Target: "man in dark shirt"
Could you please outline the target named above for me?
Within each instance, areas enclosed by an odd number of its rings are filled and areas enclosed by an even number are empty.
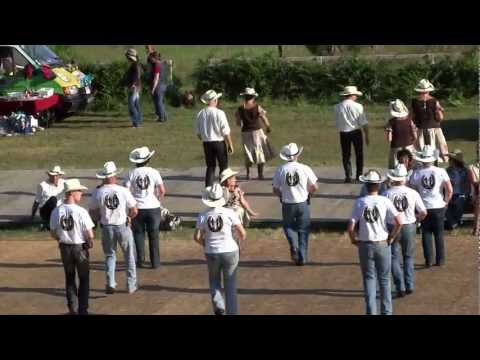
[[[139,127],[142,122],[142,116],[140,106],[141,79],[140,68],[138,61],[138,57],[136,49],[131,48],[126,51],[125,55],[130,65],[129,69],[127,70],[126,77],[126,83],[128,90],[128,106],[133,128]]]
[[[150,64],[150,89],[152,96],[153,101],[158,122],[163,122],[167,121],[167,114],[165,109],[164,98],[167,86],[166,87],[166,82],[162,81],[165,70],[160,62],[160,55],[155,51],[148,54],[148,60]]]

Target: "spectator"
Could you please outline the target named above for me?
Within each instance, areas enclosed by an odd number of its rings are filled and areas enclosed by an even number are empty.
[[[222,95],[222,93],[217,93],[213,90],[209,90],[203,94],[200,100],[208,106],[203,109],[197,114],[196,123],[196,132],[197,136],[203,143],[204,154],[207,167],[205,178],[205,182],[206,188],[214,183],[216,164],[218,162],[220,169],[220,173],[224,171],[228,166],[228,154],[232,155],[234,151],[232,141],[230,135],[230,128],[224,111],[218,109],[218,100]]]
[[[272,130],[265,110],[255,102],[259,94],[252,88],[247,88],[239,95],[244,97],[244,102],[237,110],[235,114],[237,125],[242,127],[242,141],[244,146],[246,173],[247,179],[250,179],[250,168],[253,164],[257,164],[258,174],[258,179],[263,181],[264,177],[263,172],[264,164],[275,156],[267,137],[264,133],[262,127],[265,126],[267,134]]]
[[[393,118],[389,120],[385,129],[388,142],[390,143],[389,164],[388,162],[389,169],[394,169],[398,162],[396,156],[399,150],[406,149],[410,151],[415,150],[413,145],[417,136],[415,126],[408,115],[408,109],[402,101],[398,99],[390,103],[390,114]]]
[[[475,236],[480,236],[480,223],[479,218],[480,212],[479,205],[479,175],[480,161],[478,161],[474,164],[470,165],[468,173],[470,182],[472,189],[472,202],[474,210],[474,221],[472,234]]]
[[[138,128],[142,122],[142,116],[140,106],[141,80],[141,71],[138,59],[137,50],[131,48],[126,51],[125,55],[130,65],[125,75],[126,83],[128,91],[128,106],[133,128]]]
[[[223,191],[220,184],[214,182],[214,185],[206,188],[202,196],[202,202],[210,208],[199,215],[196,225],[196,229],[194,235],[194,240],[204,248],[209,274],[209,285],[213,308],[215,315],[236,315],[238,312],[237,301],[237,271],[239,259],[239,250],[243,249],[243,245],[246,239],[246,233],[238,217],[232,209],[223,207],[226,203],[223,195]],[[222,283],[222,274],[225,292],[225,301],[221,293]],[[237,232],[238,243],[234,240],[233,231]]]
[[[160,61],[160,55],[155,50],[148,55],[148,60],[150,64],[150,88],[157,118],[158,122],[167,122],[167,115],[164,102],[165,93],[167,88],[167,84],[165,74],[166,70],[162,65]]]
[[[468,175],[468,170],[463,159],[463,154],[461,150],[455,148],[454,152],[449,154],[449,166],[446,170],[451,182],[453,191],[452,198],[448,205],[446,213],[446,221],[445,228],[448,230],[452,230],[462,223],[462,218],[467,204],[470,200],[470,195],[471,187]]]
[[[340,134],[340,140],[342,152],[342,158],[345,175],[345,183],[352,183],[352,170],[350,158],[351,156],[351,146],[353,145],[355,151],[356,163],[356,178],[355,182],[358,182],[359,177],[363,171],[363,143],[362,130],[365,137],[365,144],[369,145],[368,121],[362,105],[356,102],[357,98],[363,94],[357,90],[356,86],[346,86],[341,94],[343,101],[335,106],[334,110],[335,114],[336,127]]]

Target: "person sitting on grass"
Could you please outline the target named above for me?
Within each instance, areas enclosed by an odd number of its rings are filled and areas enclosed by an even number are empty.
[[[211,299],[215,315],[235,315],[238,313],[237,302],[237,273],[239,258],[239,253],[243,248],[246,237],[246,232],[239,219],[232,209],[223,207],[226,203],[223,194],[223,189],[219,183],[214,183],[213,185],[206,188],[202,195],[202,202],[209,208],[199,215],[197,221],[194,236],[194,241],[198,243],[203,247],[207,263],[209,275],[209,283]],[[222,285],[221,281],[223,275],[225,294],[225,301],[221,292]],[[237,232],[237,242],[233,235],[234,230]]]
[[[251,217],[257,217],[259,214],[252,210],[248,202],[245,198],[244,194],[245,194],[237,184],[236,176],[238,173],[227,167],[221,174],[221,184],[227,191],[227,200],[226,207],[232,209],[238,216],[241,222],[244,226],[248,226]]]

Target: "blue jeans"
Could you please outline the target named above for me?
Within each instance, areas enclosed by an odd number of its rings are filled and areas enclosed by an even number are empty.
[[[140,92],[136,91],[129,90],[128,95],[128,107],[130,116],[132,123],[133,126],[138,127],[142,122],[142,116],[140,106]]]
[[[127,283],[128,292],[136,290],[137,286],[136,268],[135,261],[135,251],[132,230],[126,225],[102,225],[102,246],[105,257],[106,275],[106,284],[110,287],[115,288],[117,284],[115,280],[116,254],[117,244],[119,244],[123,252],[126,269]]]
[[[397,292],[398,291],[414,290],[414,271],[415,249],[416,223],[411,224],[405,224],[403,225],[399,234],[391,247],[392,257],[392,273]],[[403,272],[400,263],[402,257],[403,259]]]
[[[422,221],[422,242],[425,261],[428,264],[433,264],[433,238],[435,239],[436,257],[436,263],[440,265],[444,264],[445,260],[444,237],[443,239],[444,227],[445,208],[439,208],[437,209],[428,209],[426,218]]]
[[[239,259],[239,252],[237,251],[232,252],[213,254],[205,254],[209,273],[209,283],[210,291],[214,312],[223,311],[228,315],[236,315],[238,311],[237,308],[237,271]],[[223,273],[223,278],[225,293],[226,307],[221,291],[221,279]]]
[[[447,227],[451,229],[459,225],[460,222],[464,213],[467,200],[466,196],[461,194],[454,194],[450,202],[446,211],[446,223]]]
[[[159,267],[160,263],[159,235],[161,215],[160,208],[154,208],[152,209],[139,209],[138,214],[132,221],[132,228],[135,244],[137,260],[137,266],[143,266],[145,261],[145,231],[148,233],[150,261],[153,269]]]
[[[390,278],[391,268],[391,249],[385,242],[381,243],[365,243],[360,241],[358,247],[360,262],[363,280],[363,284],[365,293],[366,315],[377,315],[376,290],[377,278],[380,286],[381,315],[392,315],[392,299]]]
[[[167,89],[167,85],[165,84],[158,84],[154,92],[153,93],[152,98],[154,105],[156,114],[161,121],[166,121],[167,119],[167,115],[165,105],[164,103],[165,93]]]
[[[289,243],[291,251],[294,251],[298,253],[298,261],[305,263],[307,262],[308,254],[308,240],[310,229],[310,210],[307,202],[295,204],[290,204],[282,203],[283,229]]]

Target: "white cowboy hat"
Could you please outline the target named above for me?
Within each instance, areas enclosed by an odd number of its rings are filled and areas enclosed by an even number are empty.
[[[258,93],[256,92],[254,88],[250,88],[246,87],[244,92],[240,93],[240,96],[250,95],[251,96],[258,97]]]
[[[435,162],[438,158],[438,155],[436,151],[433,147],[429,146],[424,146],[424,147],[423,151],[416,151],[414,155],[414,159],[417,161],[424,163],[431,163]]]
[[[408,172],[407,169],[404,164],[398,164],[395,168],[388,171],[387,173],[387,177],[393,181],[403,181],[408,176]]]
[[[100,179],[103,179],[115,176],[122,172],[122,169],[118,169],[113,161],[110,161],[105,163],[102,169],[96,173],[96,177]]]
[[[341,96],[357,95],[360,96],[362,95],[362,92],[358,91],[357,87],[355,86],[345,86],[343,92],[340,93]]]
[[[200,99],[203,102],[201,103],[207,104],[211,101],[220,98],[222,95],[222,93],[218,93],[213,90],[208,90],[202,95]]]
[[[88,188],[80,184],[80,181],[77,179],[69,179],[64,182],[64,188],[63,192],[66,193],[76,191],[88,190]]]
[[[225,205],[226,201],[224,197],[223,189],[219,183],[214,183],[212,186],[206,187],[202,194],[202,202],[209,207],[222,207]]]
[[[125,55],[126,57],[135,61],[138,61],[138,54],[136,50],[132,48],[129,48],[125,53]]]
[[[150,151],[148,147],[140,147],[142,148],[137,148],[132,151],[129,156],[129,160],[134,163],[143,163],[145,162],[152,157],[155,152],[154,150]]]
[[[415,91],[418,92],[424,93],[425,92],[430,92],[435,91],[435,88],[431,82],[426,79],[422,79],[416,86]]]
[[[298,148],[297,144],[295,143],[291,143],[289,144],[284,146],[281,150],[279,155],[281,159],[286,160],[284,161],[289,161],[293,159],[293,157],[298,156],[302,153],[303,149],[303,147]]]
[[[364,183],[370,183],[379,184],[383,182],[384,182],[385,178],[377,170],[371,169],[370,169],[363,175],[359,175],[359,180]]]
[[[222,172],[220,176],[221,176],[220,184],[221,184],[229,178],[233,176],[238,174],[238,172],[231,170],[233,169],[227,168]]]
[[[52,169],[47,171],[47,174],[53,176],[58,175],[62,175],[66,174],[62,171],[60,166],[59,165],[55,165]]]
[[[409,111],[405,104],[400,99],[396,99],[396,100],[390,102],[390,115],[396,118],[403,118],[409,115]]]

